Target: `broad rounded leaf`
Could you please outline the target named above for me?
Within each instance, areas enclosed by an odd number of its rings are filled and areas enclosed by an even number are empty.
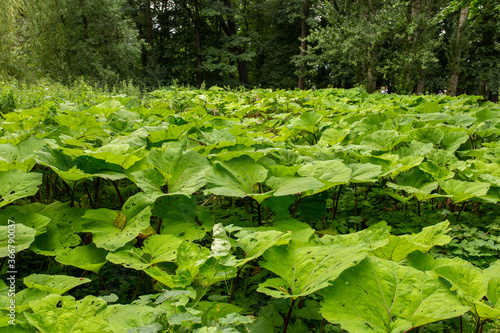
[[[0,226],[0,257],[6,257],[10,254],[19,252],[28,248],[35,238],[36,230],[19,223],[14,224],[11,224],[7,226]],[[14,242],[9,242],[10,239]]]
[[[61,264],[74,266],[86,270],[91,271],[97,274],[101,268],[107,263],[106,256],[108,251],[96,247],[94,243],[90,243],[90,244],[77,247],[66,251],[58,255],[55,260]]]
[[[263,255],[265,262],[261,262],[260,265],[278,275],[286,284],[287,293],[280,297],[291,297],[295,298],[307,295],[326,287],[346,269],[355,265],[366,257],[366,253],[361,246],[346,247],[340,244],[317,246],[304,246],[304,244],[293,241],[287,245],[283,245],[270,248]],[[268,294],[272,296],[280,289],[272,284],[264,283],[259,286],[258,291]]]
[[[48,292],[52,294],[56,294],[61,295],[73,288],[86,283],[90,282],[92,280],[85,278],[79,278],[71,276],[61,275],[32,274],[32,275],[26,277],[22,280],[26,286],[30,288],[34,288],[39,290]]]
[[[469,307],[463,306],[461,302],[441,281],[411,267],[406,267],[394,262],[381,259],[374,257],[365,259],[358,265],[345,271],[333,283],[331,287],[325,289],[321,292],[325,299],[321,307],[321,312],[328,321],[342,326],[342,328],[350,332],[381,332],[405,332],[411,329],[428,323],[459,316],[468,311]]]
[[[0,172],[0,207],[5,206],[19,199],[29,196],[35,195],[38,191],[38,186],[42,184],[42,174],[34,173],[26,173],[16,169],[5,172]]]

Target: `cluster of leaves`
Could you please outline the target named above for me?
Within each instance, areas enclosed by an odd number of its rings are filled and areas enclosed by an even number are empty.
[[[446,217],[475,214],[478,204],[493,212],[499,199],[498,139],[499,107],[492,104],[479,104],[474,97],[453,98],[444,96],[414,97],[370,95],[357,90],[278,91],[260,90],[241,92],[213,89],[201,92],[176,88],[152,92],[143,99],[123,96],[103,96],[84,103],[61,99],[3,114],[0,131],[0,256],[8,259],[8,219],[16,221],[16,251],[35,255],[70,269],[71,274],[42,274],[25,271],[24,288],[16,294],[17,331],[64,332],[90,331],[101,332],[235,332],[245,329],[257,332],[290,331],[303,331],[315,326],[335,330],[331,323],[353,332],[400,332],[470,312],[478,333],[499,316],[500,266],[495,252],[477,267],[463,259],[443,256],[448,253],[456,254],[457,242],[447,235],[449,224]],[[91,280],[70,275],[91,271],[109,292],[106,281],[114,277],[101,274],[105,265],[136,272],[141,276],[133,296],[117,301],[116,295],[89,295],[79,300],[66,294]],[[389,230],[400,225],[392,220],[379,223],[374,206],[388,207],[387,214],[402,214],[406,206],[429,227],[404,235]],[[350,234],[335,217],[340,206],[354,227]],[[145,279],[157,293],[137,294]],[[7,314],[9,298],[0,298],[1,310]],[[447,208],[447,215],[439,219],[434,207]]]

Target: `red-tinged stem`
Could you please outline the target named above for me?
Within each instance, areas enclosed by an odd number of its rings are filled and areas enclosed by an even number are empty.
[[[108,294],[109,296],[111,293],[108,288],[105,282],[102,277],[98,272],[97,274],[104,287]]]
[[[332,221],[335,220],[336,215],[338,208],[339,201],[341,193],[343,186],[344,185],[340,185],[339,190],[337,194],[335,205],[332,215]]]
[[[237,282],[238,282],[239,277],[242,270],[245,265],[244,265],[239,268],[238,269],[237,274],[235,278],[231,289],[231,293],[229,298],[228,300],[228,304],[230,304],[234,296],[235,291]]]
[[[139,289],[145,276],[145,274],[143,270],[141,273],[141,277],[133,295],[132,300],[133,301],[135,300]]]
[[[7,258],[8,257],[4,257],[2,260],[2,261],[0,265],[0,273],[2,271],[4,264]]]
[[[461,214],[464,209],[466,204],[467,204],[468,201],[465,201],[462,206],[457,216],[455,223],[457,223]]]
[[[76,190],[77,182],[75,182],[73,188],[72,192],[71,193],[71,198],[70,207],[74,207],[74,197]]]
[[[160,230],[162,225],[162,219],[160,218],[158,218],[159,222],[158,220],[158,225],[156,233],[159,234],[160,234]]]
[[[357,216],[357,209],[358,201],[357,192],[357,188],[355,184],[353,182],[352,186],[353,184],[354,194],[355,201],[354,212],[354,216]]]
[[[98,191],[99,189],[99,179],[101,178],[96,178],[98,179],[93,179],[95,195],[95,200],[97,207],[97,208],[101,208],[101,205]]]
[[[326,320],[323,318],[320,328],[320,329],[319,333],[324,333],[324,329],[326,325]]]
[[[293,299],[288,312],[285,320],[283,329],[283,333],[286,333],[288,324],[290,319],[291,314],[293,309],[293,307],[295,303],[298,298],[297,299]]]
[[[259,203],[257,203],[258,219],[258,226],[260,227],[262,223],[261,212],[261,204]]]
[[[95,208],[92,200],[91,195],[85,182],[84,181],[83,185],[89,199],[90,204],[92,209],[94,209]]]
[[[120,201],[122,206],[124,205],[124,201],[119,189],[116,183],[114,182],[116,181],[111,181],[114,186]]]
[[[295,217],[296,212],[299,204],[302,198],[303,197],[299,197],[299,199],[297,200],[292,213],[291,216],[292,218]]]

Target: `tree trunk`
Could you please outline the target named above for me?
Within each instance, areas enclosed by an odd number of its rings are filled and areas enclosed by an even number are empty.
[[[377,74],[376,71],[377,52],[374,50],[369,50],[368,53],[369,60],[369,64],[367,69],[366,90],[370,93],[372,93],[376,91]]]
[[[452,69],[449,82],[447,94],[451,96],[456,96],[459,77],[461,57],[462,50],[461,41],[461,36],[463,35],[463,31],[465,27],[468,15],[468,7],[461,8],[459,22],[456,36],[455,45],[452,56],[453,56],[452,63]]]
[[[195,0],[194,3],[195,10],[194,19],[195,34],[196,56],[197,60],[196,69],[196,74],[197,88],[200,89],[202,85],[203,81],[202,68],[201,45],[200,28],[200,15],[199,4],[198,0]]]
[[[423,95],[424,91],[424,87],[426,70],[422,69],[420,72],[419,82],[418,82],[416,90],[416,95]]]
[[[366,45],[367,51],[367,55],[368,57],[366,67],[366,75],[365,86],[366,90],[370,93],[374,93],[376,91],[377,75],[376,65],[377,63],[377,56],[376,45],[372,42]],[[373,25],[377,14],[377,8],[376,8],[373,0],[368,0],[368,7],[365,13],[365,20]],[[369,32],[373,36],[375,32]]]
[[[413,82],[412,74],[414,65],[413,55],[415,51],[416,46],[419,35],[418,29],[414,30],[413,34],[408,34],[408,49],[407,56],[408,64],[406,70],[406,79],[407,93],[411,93],[414,87]],[[411,13],[410,24],[418,20],[418,16],[420,15],[421,1],[419,0],[411,0]]]
[[[301,23],[301,49],[300,54],[303,60],[306,54],[306,46],[307,48],[305,37],[306,39],[307,33],[307,27],[306,20],[308,12],[308,0],[303,0],[303,6],[302,11],[303,17]],[[304,61],[302,61],[300,65],[300,74],[298,82],[298,88],[300,89],[304,89],[305,87],[304,71],[305,71]]]
[[[147,0],[149,1],[146,1],[146,6],[145,11],[147,30],[147,38],[151,51],[153,48],[152,28],[153,26],[151,10],[151,1]]]
[[[89,38],[88,31],[88,19],[86,15],[85,14],[85,2],[84,0],[80,0],[80,4],[82,11],[82,19],[84,36],[84,40],[86,40]]]
[[[187,4],[187,0],[182,1],[182,5],[186,11],[194,26],[195,33],[195,37],[196,59],[197,59],[196,66],[196,85],[198,89],[201,88],[203,82],[202,67],[201,47],[200,26],[200,15],[199,4],[198,0],[193,0],[194,14],[193,13]]]
[[[238,56],[244,53],[244,48],[241,46],[235,46],[230,49],[231,53],[235,54],[237,58],[237,64],[240,84],[241,83],[247,86],[248,82],[248,74],[247,65],[246,61],[238,58]],[[227,23],[222,14],[218,16],[222,28],[228,37],[236,36],[238,31],[236,23],[232,17],[228,14]],[[223,3],[226,8],[231,9],[232,5],[230,0],[223,0]]]

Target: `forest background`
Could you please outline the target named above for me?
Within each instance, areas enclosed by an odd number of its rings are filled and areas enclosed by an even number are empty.
[[[244,0],[2,0],[0,4],[0,75],[5,81],[14,78],[22,82],[53,81],[69,84],[80,79],[99,87],[112,86],[125,80],[147,88],[154,88],[174,84],[190,85],[198,88],[216,85],[273,88],[278,89],[339,87],[344,89],[362,85],[369,93],[386,86],[389,93],[409,94],[435,93],[484,95],[486,99],[497,101],[500,83],[500,3],[496,0],[413,0],[407,1],[385,0]]]

